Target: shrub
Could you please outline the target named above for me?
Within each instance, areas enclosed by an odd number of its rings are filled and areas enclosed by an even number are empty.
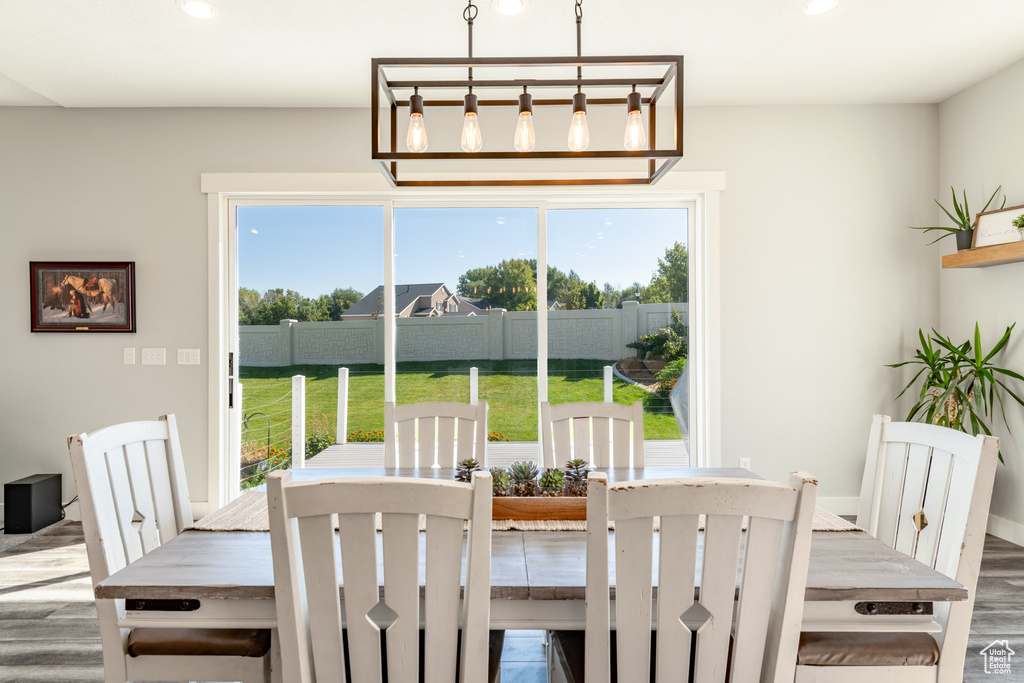
[[[256,462],[243,465],[241,469],[241,489],[244,490],[256,487],[264,484],[269,473],[279,469],[288,469],[291,465],[291,452],[279,449],[275,446],[271,446],[269,450],[269,457]]]
[[[672,321],[669,326],[661,328],[655,333],[641,336],[636,342],[628,343],[627,347],[636,349],[638,357],[642,360],[655,357],[670,361],[686,357],[688,352],[688,334],[686,325],[673,307],[671,314]]]
[[[307,459],[319,453],[335,443],[330,434],[323,432],[319,432],[306,438],[305,447],[305,455]]]
[[[659,396],[663,398],[668,398],[678,379],[683,373],[687,362],[687,358],[680,358],[672,361],[661,370],[656,376],[658,383],[656,390]]]

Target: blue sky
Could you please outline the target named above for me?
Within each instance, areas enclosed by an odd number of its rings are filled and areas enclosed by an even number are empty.
[[[364,293],[383,283],[383,209],[379,207],[344,206],[262,206],[237,209],[239,285],[262,292],[272,288],[293,289],[308,297],[314,297],[348,286]],[[507,258],[536,259],[536,210],[520,208],[408,209],[395,209],[395,249],[396,279],[399,284],[443,282],[454,290],[459,276],[469,268],[494,265]],[[646,284],[665,250],[677,241],[686,243],[685,209],[548,209],[548,261],[567,273],[573,268],[585,281],[610,282],[621,289],[635,281]]]

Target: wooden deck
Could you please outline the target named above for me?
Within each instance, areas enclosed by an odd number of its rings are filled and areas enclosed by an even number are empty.
[[[384,459],[384,443],[347,443],[333,445],[306,461],[306,467],[383,467]],[[682,440],[649,440],[644,442],[644,452],[647,467],[690,467],[686,443]],[[486,447],[487,466],[491,467],[495,466],[506,467],[514,462],[525,460],[540,461],[540,444],[536,442],[490,442]]]

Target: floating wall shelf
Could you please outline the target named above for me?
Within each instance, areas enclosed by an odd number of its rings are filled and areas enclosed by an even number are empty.
[[[1018,262],[1024,262],[1024,241],[1005,244],[989,246],[966,250],[943,256],[942,263],[942,268],[980,268]]]

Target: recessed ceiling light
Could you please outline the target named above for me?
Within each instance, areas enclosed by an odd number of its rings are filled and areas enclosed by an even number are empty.
[[[178,4],[181,9],[192,17],[200,19],[211,19],[217,16],[217,10],[210,4],[202,0],[179,0]]]
[[[838,3],[838,0],[810,0],[804,5],[803,12],[806,14],[811,16],[823,14],[835,8]]]
[[[505,15],[517,15],[527,10],[529,6],[529,0],[492,0],[492,8],[498,12]]]

